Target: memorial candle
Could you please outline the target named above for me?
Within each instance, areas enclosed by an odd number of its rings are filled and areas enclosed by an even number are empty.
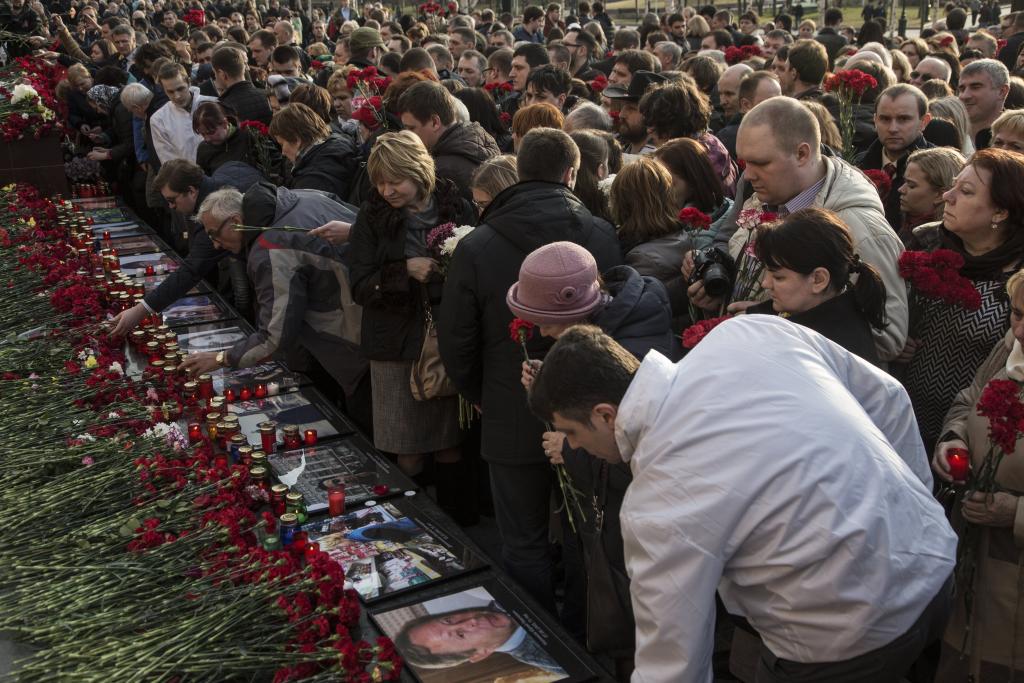
[[[249,401],[252,397],[252,393],[251,389],[247,386],[243,386],[239,393],[239,399],[243,401]]]
[[[302,440],[299,434],[299,426],[289,425],[284,427],[283,426],[284,448],[287,450],[302,448]]]
[[[227,403],[233,403],[235,400],[235,393],[233,389],[227,388],[224,392],[224,398]]]
[[[255,398],[260,399],[267,398],[268,392],[266,385],[262,383],[256,385],[254,392]]]
[[[270,421],[259,422],[258,428],[260,433],[262,450],[266,453],[274,453],[276,442],[276,422]]]
[[[315,446],[317,443],[317,430],[313,429],[306,429],[304,432],[304,444],[307,446]]]
[[[203,437],[201,428],[201,424],[197,422],[193,422],[188,424],[188,437],[190,443],[196,443],[202,440]]]
[[[345,507],[345,490],[343,486],[339,485],[329,490],[328,495],[329,515],[333,517],[343,515]]]
[[[279,383],[275,382],[269,382],[266,387],[268,396],[274,396],[278,395],[280,391],[280,387]]]
[[[969,476],[971,456],[968,450],[961,448],[952,448],[947,451],[946,456],[949,467],[951,476],[955,484],[962,484],[966,482]]]

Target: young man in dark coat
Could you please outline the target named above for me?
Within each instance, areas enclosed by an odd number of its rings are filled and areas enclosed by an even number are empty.
[[[463,197],[472,201],[470,182],[472,175],[482,162],[501,153],[493,138],[477,122],[459,122],[456,117],[456,100],[442,85],[430,81],[424,81],[411,86],[398,101],[403,126],[418,136],[435,159],[436,173],[439,178],[445,178],[455,183]]]
[[[519,182],[497,195],[484,213],[479,226],[459,243],[449,268],[439,320],[439,345],[443,361],[460,394],[481,411],[482,429],[481,456],[489,462],[494,503],[503,546],[503,560],[506,570],[548,608],[553,610],[552,565],[547,541],[552,472],[541,447],[544,425],[529,414],[521,379],[522,349],[508,334],[512,316],[505,302],[506,290],[518,279],[520,266],[527,255],[539,247],[557,241],[577,242],[593,254],[601,272],[622,262],[615,229],[604,220],[594,217],[572,192],[580,162],[579,151],[574,142],[561,130],[538,128],[524,135],[517,160]],[[548,346],[537,334],[528,345],[532,356],[540,358]]]
[[[877,136],[865,152],[857,158],[856,165],[862,170],[883,170],[891,180],[890,191],[882,199],[886,218],[892,228],[899,233],[902,223],[899,188],[903,184],[908,158],[911,153],[919,149],[927,149],[936,146],[925,140],[922,133],[930,120],[927,97],[915,86],[901,83],[891,86],[878,95],[875,105],[874,122]]]
[[[253,120],[269,125],[273,114],[265,92],[257,88],[245,77],[246,52],[230,42],[214,50],[211,63],[214,75],[213,81],[220,94],[220,102],[232,109],[239,121]]]

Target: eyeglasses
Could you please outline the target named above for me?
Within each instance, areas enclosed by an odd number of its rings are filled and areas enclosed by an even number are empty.
[[[234,216],[230,216],[223,220],[215,230],[211,231],[207,231],[207,235],[211,241],[215,241],[219,240],[220,235],[223,230],[225,226]]]

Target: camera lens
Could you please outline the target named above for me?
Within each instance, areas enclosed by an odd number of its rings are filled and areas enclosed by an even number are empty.
[[[708,296],[717,297],[726,295],[730,291],[731,282],[728,274],[726,270],[721,264],[713,263],[708,266],[703,276],[703,283],[705,292]]]

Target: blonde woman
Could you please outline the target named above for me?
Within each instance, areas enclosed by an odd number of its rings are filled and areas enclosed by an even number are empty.
[[[975,150],[966,108],[960,99],[952,94],[929,101],[929,112],[933,117],[947,121],[955,127],[960,137],[960,150],[964,157],[970,157]]]
[[[998,117],[991,126],[992,136],[991,147],[1020,153],[1024,153],[1024,110],[1008,110]]]
[[[515,155],[500,155],[491,158],[482,163],[473,174],[470,184],[474,203],[482,218],[492,202],[500,193],[518,182],[518,175]]]
[[[410,476],[421,472],[425,457],[435,455],[439,504],[458,518],[463,516],[457,502],[468,497],[468,489],[459,491],[463,479],[457,395],[418,402],[410,391],[410,377],[414,361],[420,357],[428,312],[433,317],[441,301],[443,279],[426,239],[430,231],[443,223],[476,224],[476,212],[449,180],[436,179],[434,160],[418,136],[409,131],[381,134],[367,160],[367,173],[373,186],[366,201],[362,204],[350,236],[351,276],[354,300],[363,307],[361,352],[370,360],[373,406],[374,443],[378,449],[396,456],[399,467]]]
[[[929,149],[917,150],[909,156],[904,175],[904,183],[898,188],[892,188],[900,194],[900,209],[905,216],[899,234],[904,243],[909,242],[914,228],[923,224],[942,220],[944,203],[943,194],[951,188],[955,178],[963,168],[966,161],[964,156],[954,149],[946,147],[940,147]]]

